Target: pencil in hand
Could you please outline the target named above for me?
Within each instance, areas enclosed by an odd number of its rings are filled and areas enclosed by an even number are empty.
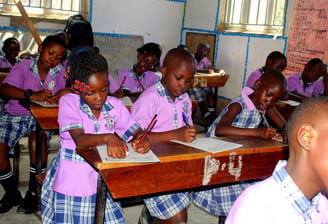
[[[139,142],[139,144],[142,143],[143,140],[150,130],[154,123],[156,119],[157,115],[156,113],[153,118],[147,128]]]

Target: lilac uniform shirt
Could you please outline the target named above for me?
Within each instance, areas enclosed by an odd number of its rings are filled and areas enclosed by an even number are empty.
[[[12,68],[13,66],[7,59],[5,56],[0,56],[0,67],[3,68]],[[20,59],[16,57],[16,64],[22,61],[20,60],[22,59]]]
[[[110,74],[108,74],[109,86],[109,92],[112,94],[116,92],[114,91],[117,91],[119,87],[117,83],[114,79]]]
[[[50,69],[43,83],[41,82],[40,77],[38,73],[37,62],[40,57],[37,57],[33,59],[28,59],[21,62],[13,67],[8,75],[3,82],[20,89],[30,89],[36,92],[42,91],[43,89],[47,89],[51,90],[53,95],[63,88],[65,88],[66,82],[64,78],[64,69],[61,65],[57,65],[57,66]],[[5,107],[6,111],[10,113],[15,115],[30,114],[29,110],[19,104],[19,100],[12,100],[11,98]]]
[[[129,68],[127,69],[123,69],[119,71],[118,80],[118,85],[121,85],[124,79],[125,76],[127,78],[126,79],[123,84],[121,88],[121,89],[125,90],[129,90],[131,93],[142,92],[149,87],[154,84],[161,78],[155,74],[155,73],[151,71],[147,71],[137,78],[135,72],[134,74],[133,68]],[[140,83],[138,81],[139,79]]]
[[[131,136],[133,131],[140,127],[131,117],[129,112],[120,100],[114,97],[107,97],[107,100],[103,106],[99,117],[97,120],[85,102],[81,100],[80,96],[76,94],[66,94],[60,98],[59,105],[58,120],[60,131],[60,148],[61,158],[54,182],[53,190],[66,195],[79,196],[88,196],[96,194],[98,173],[94,168],[84,161],[84,162],[71,161],[63,158],[64,149],[75,150],[76,146],[74,141],[70,135],[69,130],[80,128],[84,130],[84,133],[91,134],[115,133],[124,140],[128,140]]]
[[[208,58],[207,57],[203,57],[201,60],[201,61],[198,62],[195,58],[194,54],[193,56],[195,60],[196,65],[198,70],[209,69],[212,65]]]
[[[287,80],[287,91],[292,91],[294,90],[299,93],[307,97],[312,97],[322,95],[324,91],[324,84],[322,78],[322,77],[315,81],[311,83],[307,83],[306,87],[304,87],[303,81],[301,77],[301,74],[297,73],[297,74],[290,75]]]
[[[281,170],[286,166],[286,161],[280,161],[277,166],[272,176],[263,181],[259,182],[254,185],[247,188],[238,198],[231,209],[226,221],[226,224],[242,224],[246,223],[259,224],[265,223],[288,224],[301,224],[306,223],[319,224],[328,223],[328,201],[326,197],[319,193],[310,202],[303,194],[286,171]]]
[[[260,68],[252,72],[248,78],[246,82],[245,86],[249,87],[253,87],[256,81],[262,76],[264,72],[263,68],[264,67]]]
[[[131,112],[132,117],[141,125],[145,130],[151,121],[155,114],[157,114],[157,120],[152,127],[151,132],[161,132],[173,130],[182,127],[186,125],[184,121],[182,115],[183,111],[187,116],[189,124],[192,125],[191,112],[191,101],[187,93],[185,93],[176,98],[174,103],[163,86],[160,81],[154,85],[150,87],[140,95],[136,102],[132,105]]]

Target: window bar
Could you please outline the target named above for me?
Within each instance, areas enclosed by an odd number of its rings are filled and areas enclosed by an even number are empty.
[[[275,25],[276,15],[276,13],[278,5],[277,0],[274,0],[274,4],[275,4],[274,10],[273,17],[271,25]]]
[[[260,24],[259,23],[259,16],[260,4],[260,0],[258,0],[257,11],[256,21],[256,25]]]
[[[73,0],[69,1],[71,2],[70,10],[73,11]]]

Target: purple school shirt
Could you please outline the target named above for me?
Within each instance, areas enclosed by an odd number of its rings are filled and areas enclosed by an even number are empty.
[[[168,95],[166,91],[161,82],[157,82],[156,84],[150,87],[140,95],[136,102],[132,105],[131,112],[132,117],[141,125],[145,130],[151,121],[155,114],[157,114],[157,120],[152,127],[151,132],[161,132],[173,130],[187,125],[183,122],[182,111],[186,114],[190,125],[192,125],[191,112],[191,101],[187,93],[185,93],[176,98],[174,103]]]
[[[119,71],[118,80],[118,84],[120,87],[124,79],[125,76],[127,78],[126,79],[123,84],[121,88],[121,89],[128,90],[132,93],[140,92],[144,91],[139,82],[138,83],[138,78],[144,88],[146,89],[157,82],[160,78],[155,73],[151,71],[147,71],[137,78],[133,70],[133,68],[126,68],[128,69],[123,69]]]
[[[109,86],[109,91],[111,94],[115,93],[116,89],[117,91],[119,87],[117,83],[114,79],[110,74],[108,74]]]
[[[108,97],[97,120],[94,120],[89,117],[92,112],[88,106],[82,101],[79,95],[70,93],[61,97],[59,103],[58,121],[60,130],[60,153],[62,154],[64,148],[72,150],[75,150],[76,146],[68,130],[79,128],[84,129],[84,133],[91,134],[115,133],[122,137],[136,122],[131,117],[129,112],[120,100],[114,97]],[[88,196],[96,194],[98,173],[92,166],[87,163],[66,160],[61,158],[54,183],[53,190],[67,195],[80,196]],[[89,113],[82,111],[82,108],[88,111]]]
[[[0,67],[3,68],[12,68],[13,66],[7,59],[5,56],[0,56]],[[16,57],[16,64],[22,61],[20,60],[22,59],[20,59]]]
[[[253,87],[256,81],[261,77],[264,72],[263,68],[264,67],[260,68],[252,72],[248,78],[246,82],[245,86],[249,87]]]
[[[66,82],[64,78],[64,70],[62,66],[58,65],[55,67],[50,69],[43,83],[40,80],[38,73],[37,62],[40,57],[37,57],[33,59],[28,59],[21,62],[13,67],[8,75],[3,82],[20,89],[31,89],[35,92],[38,92],[44,89],[43,88],[47,89],[52,90],[52,95],[56,94],[61,89],[65,88]],[[11,99],[5,107],[6,111],[12,114],[16,115],[31,114],[29,110],[19,104],[19,100],[13,100]]]
[[[201,61],[198,62],[196,59],[194,53],[193,56],[194,57],[197,69],[198,70],[209,69],[212,65],[211,63],[207,57],[203,57],[201,60]]]
[[[322,78],[320,78],[317,80],[311,83],[308,83],[306,87],[304,89],[303,79],[302,81],[301,74],[297,73],[298,74],[293,74],[288,77],[287,82],[287,91],[292,91],[294,90],[300,94],[301,94],[307,97],[313,97],[318,96],[323,94],[324,90],[324,84]]]

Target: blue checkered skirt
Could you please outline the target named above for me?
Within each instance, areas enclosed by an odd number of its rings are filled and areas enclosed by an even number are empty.
[[[181,193],[177,193],[164,195],[144,199],[144,201],[149,211],[152,216],[161,219],[168,219],[179,213],[179,212],[188,207],[191,201],[191,197],[189,192],[179,192]]]
[[[61,223],[69,224],[74,223],[93,224],[94,220],[96,201],[96,194],[86,197],[69,196],[53,191],[53,186],[56,174],[57,169],[59,165],[60,159],[60,151],[57,155],[53,160],[48,171],[45,179],[42,186],[41,199],[41,209],[42,223],[50,224]],[[107,193],[104,223],[109,224],[121,224],[125,223],[125,216],[122,208],[119,202],[114,202],[109,193]],[[70,151],[76,155],[77,155],[74,150],[65,150]],[[76,158],[78,156],[69,156],[72,158]]]

